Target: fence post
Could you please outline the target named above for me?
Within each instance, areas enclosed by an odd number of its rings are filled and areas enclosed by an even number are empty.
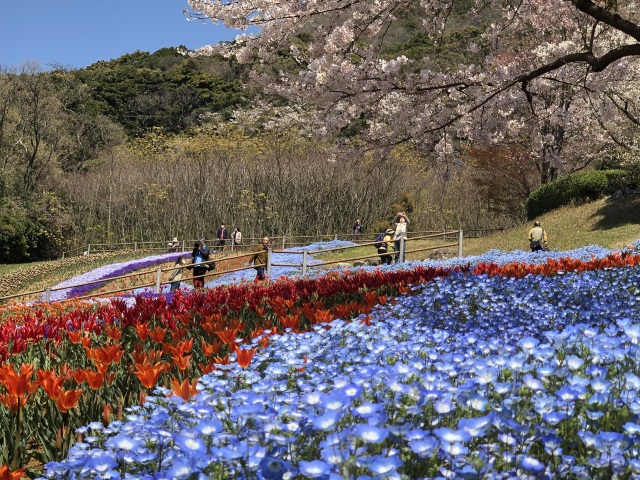
[[[159,267],[156,271],[156,277],[155,292],[156,294],[160,294],[161,288],[162,272],[162,268]]]
[[[463,231],[461,228],[459,231],[458,250],[458,256],[460,259],[463,255]]]
[[[185,250],[185,241],[183,238],[183,241],[181,243],[181,251],[184,252]]]
[[[400,248],[399,263],[404,263],[405,261],[405,253],[406,245],[405,240],[407,240],[403,237],[401,237],[400,240]]]
[[[286,236],[287,235],[283,234],[282,239],[282,249],[285,249]]]
[[[134,242],[134,251],[137,251],[137,242]]]
[[[49,303],[50,302],[51,290],[52,289],[48,288],[45,291],[45,302]]]
[[[334,234],[334,241],[337,241],[338,239],[338,235],[336,234]]]
[[[308,252],[305,248],[303,251],[302,270],[302,274],[304,277],[307,273]]]
[[[90,255],[91,251],[91,245],[89,244],[86,251],[87,252],[87,256]]]
[[[64,260],[65,256],[65,252],[62,252],[62,260]]]
[[[272,248],[270,245],[267,249],[267,254],[266,271],[266,275],[269,279],[271,274],[272,252]]]

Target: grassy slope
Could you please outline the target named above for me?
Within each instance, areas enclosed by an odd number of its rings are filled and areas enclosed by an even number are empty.
[[[625,247],[640,238],[640,194],[618,199],[604,199],[581,205],[565,207],[551,212],[539,218],[542,226],[547,232],[549,239],[549,247],[553,250],[565,251],[588,245],[597,245],[613,249]],[[519,249],[528,251],[527,233],[532,224],[527,224],[484,238],[466,240],[464,244],[464,255],[480,254],[492,248],[508,251]]]

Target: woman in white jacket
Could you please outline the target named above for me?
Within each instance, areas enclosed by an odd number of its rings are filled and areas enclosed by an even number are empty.
[[[400,250],[400,239],[402,238],[407,239],[407,227],[410,222],[405,212],[398,212],[393,221],[395,228],[394,237],[393,235],[395,254],[395,263],[397,264],[399,260]]]

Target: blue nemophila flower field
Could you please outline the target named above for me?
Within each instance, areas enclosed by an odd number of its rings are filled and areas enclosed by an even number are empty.
[[[329,329],[319,325],[312,333],[271,335],[269,347],[257,351],[249,368],[241,369],[233,362],[200,379],[199,392],[189,403],[161,389],[142,406],[131,409],[124,422],[114,422],[106,428],[95,422],[78,430],[84,439],[73,447],[66,461],[48,464],[44,478],[253,479],[318,478],[322,479],[519,478],[640,478],[640,268],[624,268],[578,273],[565,273],[548,277],[530,275],[522,279],[458,274],[414,287],[413,295],[399,298],[395,304],[377,307],[366,322],[335,320]],[[529,263],[546,260],[544,256],[522,252],[516,257]]]

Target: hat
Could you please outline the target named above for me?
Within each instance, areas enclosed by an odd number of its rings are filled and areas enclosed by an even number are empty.
[[[395,232],[393,229],[387,229],[385,233],[391,234]]]
[[[177,237],[174,237],[172,241],[174,242],[178,242],[178,241]]]

